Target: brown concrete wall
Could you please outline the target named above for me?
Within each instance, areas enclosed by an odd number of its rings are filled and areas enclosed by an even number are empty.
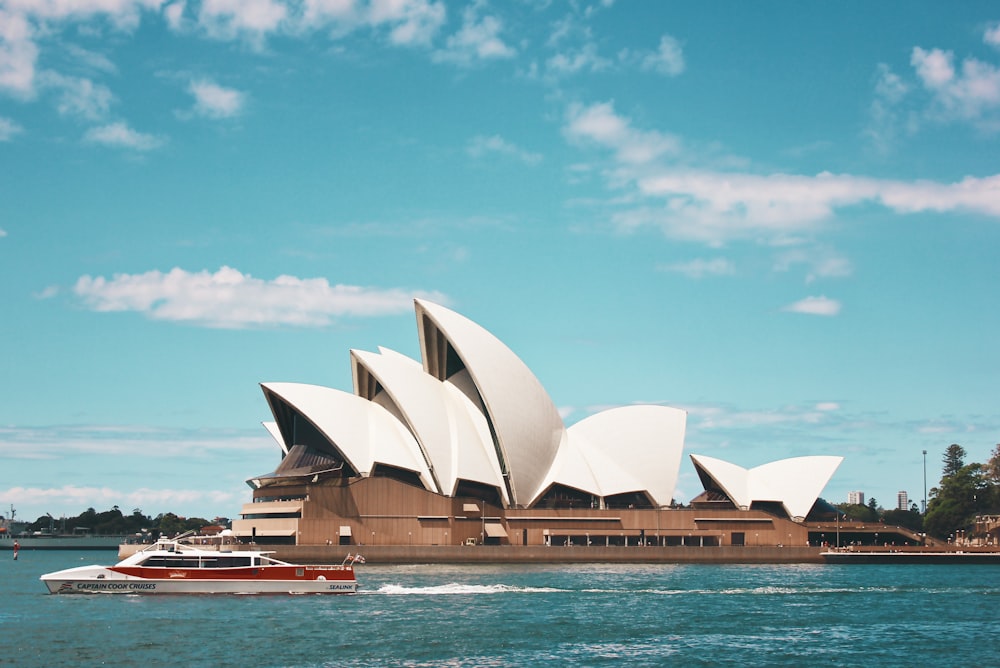
[[[273,546],[278,559],[302,563],[339,563],[346,555],[348,550],[363,554],[369,564],[426,563],[703,563],[824,563],[820,548],[792,547],[611,547],[478,546],[325,546]]]

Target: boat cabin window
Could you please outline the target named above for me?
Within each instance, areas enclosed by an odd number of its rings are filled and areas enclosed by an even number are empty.
[[[151,556],[140,565],[147,567],[178,568],[229,568],[248,567],[252,566],[252,558],[248,556],[225,556],[201,558],[197,555],[186,555],[177,554],[169,556]]]

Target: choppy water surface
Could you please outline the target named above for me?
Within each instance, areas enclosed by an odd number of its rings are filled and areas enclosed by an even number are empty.
[[[359,594],[324,596],[49,596],[37,576],[61,568],[113,560],[111,552],[22,552],[17,563],[0,551],[0,664],[31,666],[76,665],[366,666],[385,665],[425,666],[626,665],[828,665],[833,666],[996,665],[1000,649],[1000,567],[979,565],[880,566],[766,565],[358,566]]]

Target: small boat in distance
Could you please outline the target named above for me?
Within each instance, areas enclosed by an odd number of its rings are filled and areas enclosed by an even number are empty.
[[[81,566],[42,575],[40,579],[53,594],[105,593],[130,594],[259,594],[354,593],[358,589],[353,564],[365,562],[360,554],[348,555],[340,565],[305,565],[288,563],[268,556],[273,553],[254,550],[230,549],[227,545],[211,546],[190,545],[179,538],[161,540],[111,566]]]

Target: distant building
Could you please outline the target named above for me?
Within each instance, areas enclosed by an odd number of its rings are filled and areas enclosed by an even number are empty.
[[[850,491],[848,494],[848,503],[852,505],[865,505],[865,494],[861,491]]]
[[[909,506],[908,493],[905,491],[899,491],[897,494],[897,508],[900,510],[909,510]]]

